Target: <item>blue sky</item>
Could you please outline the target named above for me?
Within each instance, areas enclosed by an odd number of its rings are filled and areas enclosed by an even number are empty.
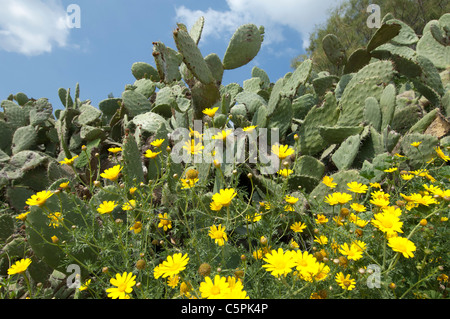
[[[291,70],[289,61],[297,55],[304,53],[309,34],[316,25],[326,21],[328,10],[338,4],[340,0],[218,0],[214,1],[198,0],[167,0],[163,1],[143,0],[114,1],[109,0],[0,0],[0,100],[6,99],[11,94],[22,92],[35,99],[47,97],[55,109],[63,107],[57,95],[59,87],[74,90],[76,83],[80,84],[80,99],[85,100],[90,99],[95,107],[111,93],[116,97],[120,97],[126,84],[132,84],[135,80],[130,71],[132,63],[142,61],[155,66],[152,54],[152,42],[161,41],[167,46],[176,49],[172,36],[177,22],[185,23],[189,29],[200,16],[205,16],[205,25],[199,46],[202,54],[216,53],[222,58],[233,33],[241,24],[250,23],[265,26],[265,40],[257,57],[247,65],[238,69],[225,71],[223,84],[234,82],[241,83],[251,77],[251,70],[255,65],[265,70],[273,82]],[[80,8],[80,28],[69,27],[64,19],[75,11],[68,11],[72,3]]]

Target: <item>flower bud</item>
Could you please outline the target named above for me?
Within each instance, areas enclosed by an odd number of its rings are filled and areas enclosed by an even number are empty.
[[[349,213],[349,209],[348,209],[344,207],[342,208],[341,208],[340,212],[340,216],[343,216],[344,217],[348,215]]]
[[[211,266],[207,263],[202,263],[199,267],[198,272],[200,275],[204,277],[209,276],[209,275],[211,272]]]
[[[145,269],[146,265],[146,262],[142,259],[141,259],[137,261],[136,264],[136,268],[140,270],[141,270]]]
[[[422,219],[421,221],[420,219],[420,225],[422,226],[426,226],[427,224],[427,220],[426,219]]]
[[[267,245],[268,241],[268,240],[265,236],[261,236],[260,241],[261,244],[263,245]]]
[[[244,271],[242,270],[236,269],[236,271],[234,273],[235,277],[238,278],[243,278],[244,276]]]
[[[199,172],[197,170],[193,169],[189,169],[186,173],[186,177],[189,179],[194,180],[198,178],[199,174]]]

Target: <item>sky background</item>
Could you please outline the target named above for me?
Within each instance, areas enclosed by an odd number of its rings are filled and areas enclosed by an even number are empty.
[[[167,0],[163,1],[143,0],[114,1],[109,0],[0,0],[0,101],[12,94],[23,92],[30,98],[48,98],[54,109],[63,108],[57,93],[59,88],[69,88],[74,92],[76,83],[80,83],[80,100],[91,100],[91,104],[95,106],[110,94],[120,97],[126,85],[136,81],[131,73],[132,63],[142,61],[155,66],[152,54],[152,42],[159,41],[176,50],[172,35],[177,22],[184,23],[189,29],[200,16],[206,19],[199,47],[204,56],[214,52],[222,58],[234,32],[241,24],[250,23],[265,27],[265,38],[259,54],[247,65],[237,69],[224,71],[223,85],[235,82],[241,84],[251,77],[251,70],[255,65],[266,71],[272,82],[292,71],[289,64],[293,58],[305,52],[310,32],[318,25],[326,21],[328,11],[339,4],[342,0],[183,0]],[[67,10],[72,3],[80,7],[80,28],[67,27],[66,18],[75,12]]]

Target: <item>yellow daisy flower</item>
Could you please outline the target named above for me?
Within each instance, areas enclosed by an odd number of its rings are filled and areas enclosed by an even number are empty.
[[[165,232],[166,231],[172,228],[172,221],[168,218],[167,213],[164,213],[164,215],[160,213],[159,212],[158,217],[160,220],[159,225],[158,223],[158,228],[163,228]]]
[[[20,274],[25,272],[32,261],[28,258],[24,259],[22,259],[18,261],[7,270],[8,275]]]
[[[282,145],[274,144],[276,145],[272,145],[272,153],[279,157],[282,160],[291,155],[295,153],[294,149],[290,148],[289,145]]]
[[[137,277],[131,273],[124,272],[122,275],[118,273],[114,279],[114,277],[110,279],[110,282],[114,287],[106,289],[109,297],[113,299],[126,299],[133,290],[132,286],[133,287],[136,283],[135,278]]]
[[[450,157],[444,154],[444,153],[441,149],[440,147],[438,147],[434,148],[434,149],[439,157],[446,162],[448,162],[450,159]]]
[[[161,153],[161,151],[159,152],[154,152],[151,150],[146,150],[145,154],[143,155],[147,158],[154,159],[157,155]]]
[[[75,159],[79,157],[77,154],[76,156],[75,156],[70,159],[65,158],[64,160],[59,162],[62,165],[66,164],[67,165],[72,166],[75,160]]]
[[[122,151],[122,148],[120,147],[111,147],[113,148],[108,148],[108,151],[114,154],[118,154],[117,153]]]
[[[166,139],[157,139],[153,141],[149,144],[151,145],[158,148],[161,147],[161,146],[165,140]]]
[[[210,237],[216,241],[214,242],[220,246],[223,246],[224,244],[227,240],[227,235],[225,231],[225,229],[226,227],[219,224],[219,226],[216,226],[214,225],[210,227],[209,234]]]
[[[190,139],[192,140],[190,142],[186,141],[184,147],[183,145],[183,149],[187,150],[189,154],[193,155],[200,154],[201,154],[204,147],[201,142],[199,142],[196,144],[194,139]]]
[[[212,118],[215,114],[219,108],[217,107],[213,108],[207,108],[202,111],[202,113],[203,113]]]
[[[100,204],[98,209],[97,210],[100,214],[111,213],[118,204],[114,201],[104,201],[104,202]]]
[[[417,249],[414,243],[408,239],[403,237],[395,236],[388,239],[388,246],[392,248],[392,250],[401,253],[406,258],[414,257],[414,256],[413,252]]]
[[[31,198],[27,199],[26,204],[30,206],[37,206],[42,207],[46,202],[53,194],[53,192],[49,191],[43,191],[36,193],[37,194],[31,196]]]
[[[293,173],[293,170],[288,169],[284,168],[286,169],[282,169],[277,172],[280,175],[284,177],[288,177],[289,175]]]
[[[102,173],[101,172],[100,176],[111,181],[116,181],[118,178],[120,173],[123,168],[123,167],[119,165],[115,165],[114,167],[107,169]]]
[[[330,188],[335,188],[337,185],[337,183],[333,182],[333,178],[328,176],[324,176],[322,182],[324,184]]]

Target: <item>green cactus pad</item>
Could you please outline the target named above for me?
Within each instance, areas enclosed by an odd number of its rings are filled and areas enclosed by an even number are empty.
[[[267,125],[267,129],[278,128],[280,136],[285,136],[289,129],[291,124],[293,113],[292,104],[289,98],[282,98],[279,102],[276,109],[268,119]]]
[[[4,120],[0,120],[0,136],[3,136],[0,140],[0,149],[6,152],[9,150],[11,145],[13,133],[14,131],[11,127],[9,123],[5,122]]]
[[[388,83],[392,80],[395,72],[392,63],[388,61],[379,61],[367,65],[355,74],[347,85],[341,98],[339,104],[341,108],[341,111],[338,123],[339,126],[358,126],[364,119],[364,113],[365,99],[370,96],[375,97],[378,101],[384,89],[383,84]]]
[[[328,144],[321,136],[319,126],[334,126],[338,120],[339,114],[339,109],[334,95],[331,92],[326,94],[323,105],[316,105],[310,110],[306,116],[303,125],[299,128],[300,144],[300,151],[305,155],[313,155],[324,149]]]
[[[34,194],[34,191],[26,187],[22,186],[11,186],[13,187],[8,187],[6,190],[6,198],[10,206],[16,210],[17,211],[22,211],[26,205],[26,201]]]
[[[29,100],[29,99],[25,93],[20,92],[16,94],[15,93],[14,98],[20,106],[22,106],[26,104]]]
[[[58,91],[58,95],[62,104],[67,108],[72,108],[74,104],[73,100],[70,94],[70,90],[67,90],[63,88],[59,88]]]
[[[4,214],[0,215],[0,239],[3,243],[13,234],[15,229],[14,225],[14,221],[12,216],[8,214]]]
[[[137,79],[133,85],[136,87],[135,90],[136,92],[140,93],[146,97],[147,98],[149,98],[155,93],[156,89],[156,85],[152,80],[146,79],[139,79],[138,81]]]
[[[176,107],[176,99],[172,92],[172,89],[169,87],[165,87],[158,91],[154,105],[151,111],[160,115],[166,118],[170,118],[172,115],[172,109]]]
[[[307,93],[297,98],[292,101],[293,112],[293,116],[294,118],[302,120],[317,102],[317,98],[314,94],[310,93]]]
[[[270,83],[270,79],[266,72],[262,69],[256,66],[255,65],[252,69],[251,74],[252,77],[259,77],[262,83],[262,88],[268,88],[271,82]]]
[[[422,69],[417,61],[417,55],[416,51],[411,48],[407,46],[400,45],[396,45],[391,43],[387,43],[380,46],[376,49],[371,52],[371,55],[375,58],[386,60],[389,59],[393,61],[395,65],[395,69],[400,73],[408,77],[413,78],[420,76],[422,73]]]
[[[212,82],[214,78],[209,67],[196,43],[189,33],[181,29],[179,29],[173,32],[173,37],[176,44],[178,50],[181,54],[184,62],[187,67],[198,80],[204,84],[208,84]]]
[[[324,140],[329,144],[339,144],[341,143],[350,136],[354,135],[359,134],[363,131],[364,126],[349,126],[343,127],[337,126],[333,127],[323,126],[319,126],[319,133]]]
[[[111,120],[116,113],[117,111],[120,107],[121,102],[121,98],[107,98],[109,99],[102,100],[99,104],[98,106],[102,113],[103,120],[105,124],[109,124]]]
[[[310,176],[316,179],[321,179],[325,171],[325,165],[319,160],[312,156],[306,155],[304,155],[299,157],[296,161],[295,167],[295,172],[300,175],[309,176]]]
[[[20,127],[29,125],[29,110],[18,105],[8,100],[4,100],[0,103],[4,110],[5,121],[8,122],[10,127],[14,130]]]
[[[143,114],[150,111],[152,107],[150,101],[142,94],[132,90],[127,90],[122,93],[122,99],[124,107],[130,116],[134,117],[140,114]]]
[[[12,146],[12,154],[16,154],[24,150],[28,150],[34,148],[35,149],[37,136],[35,127],[34,127],[30,125],[29,126],[19,127],[15,132],[13,136],[12,143],[11,148]]]
[[[390,24],[383,24],[375,33],[370,40],[367,46],[367,51],[370,52],[379,46],[390,41],[392,39],[399,35],[400,31],[402,27],[401,25],[393,22],[388,23]]]
[[[81,128],[80,133],[80,137],[85,140],[87,141],[91,141],[96,139],[101,138],[103,139],[105,136],[105,132],[102,128],[94,126],[87,125],[83,125]]]
[[[244,90],[244,91],[237,94],[235,99],[237,104],[243,104],[245,105],[248,112],[248,118],[252,118],[254,114],[261,105],[267,106],[267,102],[265,101],[263,97],[262,97],[256,93],[248,91],[249,90]]]
[[[44,98],[40,98],[34,103],[33,108],[32,107],[29,114],[30,120],[30,125],[35,126],[43,125],[48,119],[52,117],[53,109],[52,105],[48,102],[48,99]]]
[[[193,25],[190,30],[189,33],[189,34],[197,45],[199,43],[204,26],[205,21],[204,17],[200,17]]]
[[[393,38],[391,40],[392,43],[404,46],[410,46],[415,44],[419,41],[419,37],[417,36],[415,32],[412,28],[402,21],[397,19],[390,19],[385,22],[387,24],[397,24],[401,26],[401,28],[399,34]]]
[[[166,83],[170,83],[181,80],[181,74],[179,70],[180,66],[182,62],[182,58],[181,54],[170,48],[165,46],[162,42],[153,42],[153,52],[152,54],[154,58],[160,80]]]
[[[292,191],[298,191],[301,189],[308,193],[310,192],[319,184],[320,180],[311,176],[307,175],[294,174],[289,176],[288,182],[288,186],[291,192]]]
[[[142,166],[142,155],[138,147],[136,140],[134,136],[130,134],[124,137],[123,146],[122,156],[124,161],[123,166],[122,175],[126,184],[130,186],[133,185],[139,185],[140,182],[144,182],[144,174]],[[136,179],[136,182],[133,182],[133,179]]]
[[[154,67],[149,64],[145,62],[134,62],[131,68],[132,75],[136,78],[134,79],[138,80],[145,79],[149,79],[156,82],[160,81],[160,78],[158,72]]]
[[[99,120],[102,114],[102,112],[98,109],[93,106],[88,104],[85,104],[80,107],[80,114],[77,118],[77,121],[79,125],[87,125],[92,124],[98,120]]]
[[[411,105],[405,107],[401,109],[397,109],[394,114],[391,125],[392,129],[402,134],[406,133],[421,117],[420,108],[416,105]]]
[[[222,62],[220,58],[217,54],[213,53],[210,53],[212,54],[208,54],[205,58],[205,61],[208,66],[215,81],[219,84],[222,82],[223,74],[224,74],[224,70]]]
[[[235,69],[249,63],[258,53],[261,47],[263,40],[263,35],[261,32],[260,28],[253,24],[244,24],[237,29],[233,35],[229,43],[223,58],[223,65],[225,70]]]
[[[349,56],[347,63],[345,65],[343,73],[346,74],[355,73],[357,72],[369,63],[372,57],[371,56],[369,52],[364,48],[360,48],[356,50]]]
[[[337,82],[339,81],[339,77],[333,75],[329,75],[327,76],[323,76],[316,78],[312,81],[313,85],[315,91],[318,96],[322,96],[328,91],[334,91],[334,87]]]
[[[307,59],[300,64],[295,70],[292,74],[285,82],[283,86],[283,93],[287,94],[290,97],[294,97],[298,90],[301,85],[305,84],[310,76],[312,69],[312,59]]]
[[[352,135],[346,139],[334,153],[331,158],[333,162],[339,170],[345,170],[350,169],[355,159],[359,149],[360,143],[360,135]]]
[[[418,54],[428,58],[438,69],[443,69],[447,68],[450,64],[450,45],[446,46],[436,40],[432,33],[428,30],[429,31],[424,32],[422,36],[417,44],[417,48],[416,49]]]
[[[141,114],[135,117],[130,121],[126,127],[133,131],[136,126],[140,126],[143,131],[146,132],[151,133],[155,133],[162,123],[167,121],[160,115],[152,112],[146,112],[148,113]]]
[[[192,98],[194,110],[194,115],[195,119],[201,119],[203,115],[202,111],[206,108],[210,108],[211,107],[220,100],[220,92],[215,83],[212,82],[208,84],[204,84],[198,81],[191,89]]]
[[[365,100],[364,113],[364,118],[366,122],[367,123],[373,126],[377,131],[381,130],[382,119],[381,110],[379,105],[378,100],[373,97],[369,97]]]

